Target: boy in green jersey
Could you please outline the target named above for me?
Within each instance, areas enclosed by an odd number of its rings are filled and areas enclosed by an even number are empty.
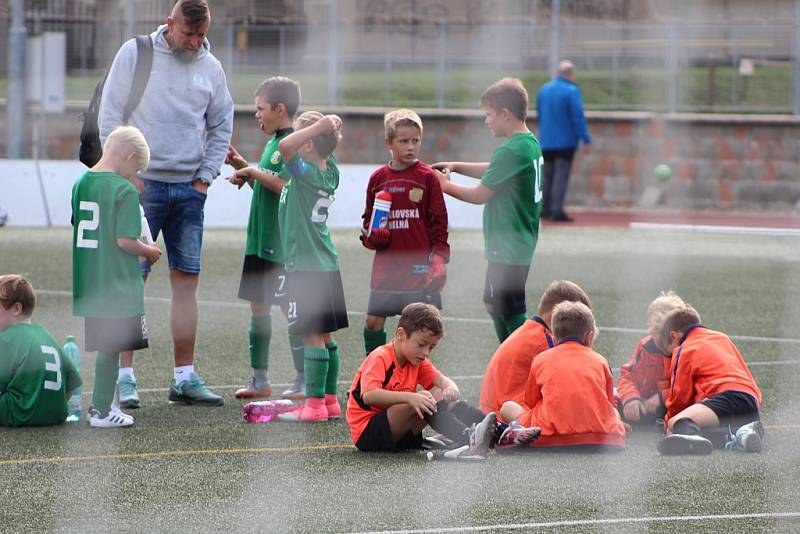
[[[485,205],[483,213],[483,230],[485,245],[485,255],[488,262],[483,299],[494,325],[498,339],[502,342],[526,320],[525,286],[538,236],[542,191],[541,183],[542,153],[538,141],[525,124],[528,106],[528,95],[520,80],[505,77],[487,88],[481,97],[481,104],[486,115],[485,122],[494,136],[507,139],[495,150],[489,163],[443,162],[431,166],[440,171],[439,178],[443,192],[466,202]],[[450,181],[451,172],[479,179],[480,183],[474,186],[458,184]]]
[[[67,399],[83,383],[71,360],[65,354],[60,345],[44,327],[30,320],[35,307],[35,294],[30,282],[20,275],[0,275],[0,426],[49,426],[63,423],[67,415]]]
[[[107,428],[132,426],[134,419],[111,405],[119,372],[119,352],[142,349],[148,346],[147,328],[144,317],[144,285],[137,257],[142,256],[152,265],[159,259],[161,252],[155,245],[146,244],[139,240],[141,233],[141,215],[137,191],[132,182],[136,180],[136,173],[147,169],[150,157],[149,148],[141,132],[134,127],[125,126],[116,128],[107,138],[101,160],[75,182],[72,191],[73,248],[73,315],[85,317],[85,350],[98,352],[95,365],[95,383],[89,421],[91,427]]]
[[[332,154],[340,139],[341,119],[334,115],[324,116],[316,111],[308,111],[299,116],[295,122],[295,131],[279,143],[280,154],[286,163],[282,175],[286,181],[280,190],[279,215],[285,266],[288,276],[289,303],[288,308],[289,334],[302,336],[304,347],[304,369],[306,402],[295,410],[278,416],[283,420],[313,422],[341,418],[341,408],[336,397],[339,366],[339,353],[331,333],[348,326],[347,312],[339,268],[338,254],[331,240],[326,223],[328,211],[339,183],[339,172]],[[271,188],[276,191],[281,182],[272,179]]]
[[[274,191],[264,184],[277,178],[284,165],[278,146],[279,142],[293,131],[292,123],[300,101],[300,88],[297,82],[285,77],[272,77],[263,81],[255,91],[256,116],[261,130],[272,137],[266,144],[258,167],[249,167],[247,162],[232,145],[229,149],[226,162],[238,170],[228,181],[240,188],[246,183],[252,187],[252,193],[245,249],[245,255],[238,295],[241,299],[250,301],[251,315],[249,327],[249,355],[252,372],[247,385],[234,393],[236,398],[259,398],[271,396],[272,390],[268,374],[270,343],[272,335],[271,306],[277,303],[287,315],[286,274],[284,270],[278,223],[278,210],[279,192]],[[300,398],[304,397],[303,346],[302,337],[289,335],[289,343],[292,351],[296,374],[294,382],[283,394],[283,398]]]

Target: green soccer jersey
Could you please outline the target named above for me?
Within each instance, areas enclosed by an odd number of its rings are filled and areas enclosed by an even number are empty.
[[[96,318],[120,318],[144,315],[144,286],[137,257],[124,252],[117,244],[117,238],[139,239],[141,230],[141,217],[137,191],[131,183],[115,173],[88,171],[76,181],[72,191],[73,237],[73,315]]]
[[[339,183],[339,173],[335,158],[331,155],[326,162],[326,170],[321,170],[314,164],[303,160],[296,155],[286,165],[281,175],[289,181],[282,189],[279,204],[279,216],[286,271],[339,271],[339,261],[337,252],[333,244],[326,224],[330,206],[334,200],[334,193]]]
[[[263,259],[279,263],[283,262],[278,221],[279,201],[280,195],[263,186],[260,182],[254,181],[248,222],[245,255],[256,255]],[[280,140],[291,132],[291,128],[277,131],[274,137],[265,145],[259,165],[260,169],[271,174],[279,174],[283,167],[283,162],[278,147]]]
[[[82,381],[72,362],[65,354],[59,344],[42,325],[19,323],[8,328],[0,334],[0,426],[42,426],[62,424],[67,416],[67,393],[81,385]]]
[[[484,186],[494,191],[494,195],[485,205],[483,213],[483,229],[485,245],[485,256],[490,262],[514,265],[527,266],[531,264],[538,237],[539,224],[542,196],[541,173],[543,160],[539,142],[531,132],[513,135],[494,151],[490,164],[481,181]]]

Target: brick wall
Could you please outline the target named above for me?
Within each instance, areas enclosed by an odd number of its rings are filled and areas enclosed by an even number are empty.
[[[589,112],[589,128],[594,140],[592,153],[579,152],[574,163],[567,203],[600,206],[634,206],[648,187],[659,185],[663,192],[665,205],[677,207],[736,207],[751,208],[796,206],[800,200],[800,118],[792,116],[661,114],[629,112]],[[478,161],[488,159],[499,140],[491,139],[480,111],[422,111],[421,115],[425,125],[421,158],[427,162],[450,160]],[[382,110],[364,109],[337,110],[344,120],[344,140],[337,154],[340,162],[378,164],[388,160],[388,153],[383,143]],[[80,125],[77,118],[81,108],[73,108],[63,115],[46,117],[46,159],[71,159],[76,158]],[[248,159],[257,160],[265,140],[250,109],[237,110],[233,142]],[[652,169],[662,162],[673,168],[673,178],[665,184],[657,184]],[[5,153],[5,109],[0,112],[0,153]],[[528,124],[535,132],[536,124],[533,116]],[[30,134],[34,116],[26,126]]]

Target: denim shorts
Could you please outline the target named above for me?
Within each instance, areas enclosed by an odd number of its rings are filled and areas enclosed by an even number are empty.
[[[159,233],[163,233],[170,270],[177,270],[188,273],[199,273],[204,219],[204,206],[207,196],[194,188],[189,182],[181,183],[170,183],[146,180],[145,189],[140,195],[140,202],[143,208],[154,240],[158,238]],[[150,272],[150,266],[145,263],[142,267],[142,273]]]

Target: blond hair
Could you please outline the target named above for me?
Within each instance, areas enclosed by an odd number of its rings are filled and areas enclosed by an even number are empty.
[[[590,309],[592,308],[591,302],[588,296],[582,288],[573,282],[566,280],[557,280],[552,282],[545,290],[540,300],[538,307],[538,312],[541,317],[552,311],[557,304],[564,301],[577,302],[581,302]]]
[[[585,304],[578,302],[563,301],[557,304],[553,309],[552,322],[552,330],[557,342],[570,337],[574,337],[582,339],[586,334],[597,330],[594,317],[591,311]]]
[[[107,138],[103,148],[104,153],[117,153],[122,156],[124,151],[131,150],[135,152],[138,163],[137,167],[139,171],[145,171],[149,167],[150,157],[150,149],[144,136],[138,128],[129,125],[116,127]]]
[[[338,130],[332,133],[320,135],[312,139],[314,147],[318,155],[322,158],[326,158],[332,154],[341,139],[341,134]],[[323,114],[317,111],[306,111],[297,117],[294,122],[295,130],[300,130],[308,127],[314,124],[323,118]]]
[[[666,318],[670,315],[670,313],[677,309],[686,307],[686,303],[676,294],[671,290],[663,292],[651,302],[648,308],[647,332],[658,342],[658,336]]]
[[[424,132],[422,122],[418,114],[412,110],[406,108],[402,108],[387,112],[384,116],[384,120],[385,138],[391,140],[395,138],[399,127],[410,126],[418,128],[420,135]]]
[[[22,315],[29,318],[33,313],[36,301],[35,293],[31,284],[25,277],[17,274],[7,274],[5,275],[0,275],[0,305],[7,310],[11,308],[15,303],[19,302],[22,307]]]
[[[495,111],[498,112],[505,108],[514,116],[521,121],[525,121],[527,116],[529,99],[528,94],[521,80],[514,78],[507,77],[499,80],[487,88],[481,96],[480,103],[483,108],[490,107]]]

